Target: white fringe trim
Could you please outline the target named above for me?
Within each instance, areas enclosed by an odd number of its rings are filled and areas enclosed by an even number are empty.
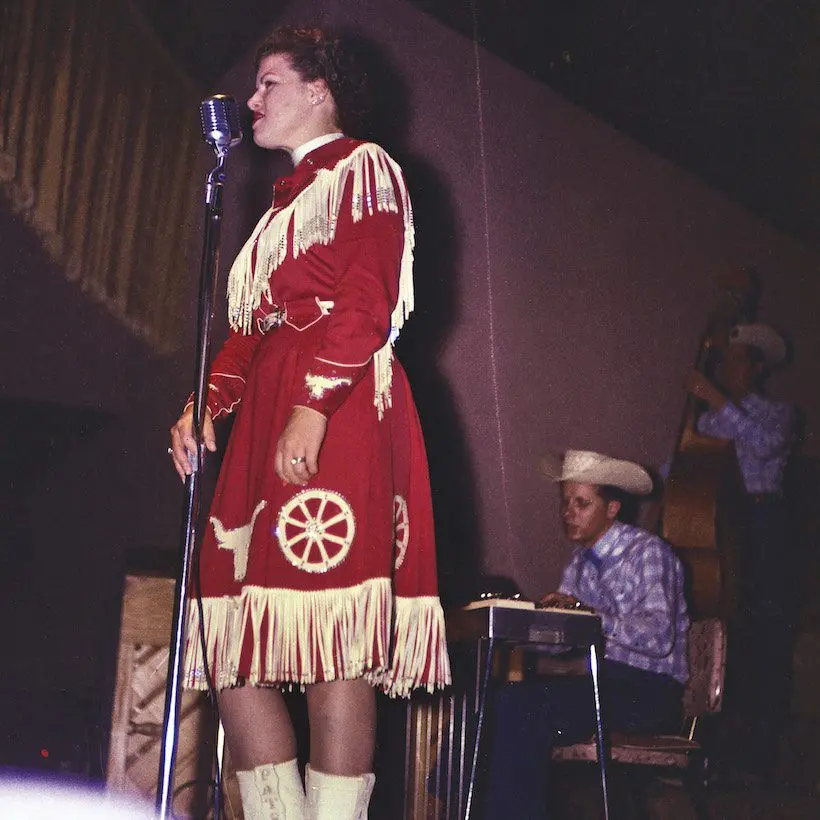
[[[353,174],[352,218],[355,223],[375,211],[398,213],[400,202],[404,223],[404,242],[399,274],[399,295],[391,315],[390,338],[374,356],[375,384],[374,403],[380,420],[392,403],[392,345],[414,307],[412,271],[414,243],[414,224],[411,204],[400,167],[383,149],[373,143],[363,143],[331,169],[319,169],[313,182],[287,206],[278,211],[271,207],[262,217],[233,263],[228,279],[228,318],[232,329],[248,334],[252,331],[252,312],[259,307],[263,295],[271,301],[270,277],[288,256],[295,259],[315,244],[329,245],[334,239],[345,187],[349,174]],[[252,265],[254,246],[257,250],[256,270]]]
[[[407,697],[417,687],[431,691],[451,683],[449,660],[447,655],[443,612],[438,597],[393,598],[390,579],[372,579],[354,587],[311,592],[246,586],[238,597],[203,598],[204,624],[209,667],[218,690],[238,683],[238,667],[247,629],[252,633],[254,650],[247,682],[253,685],[307,685],[320,678],[327,680],[363,678],[391,696]],[[184,687],[192,689],[206,689],[199,632],[199,611],[195,600],[188,602]],[[394,644],[391,662],[388,638],[393,602],[395,606]],[[267,621],[266,642],[261,646],[261,626]]]

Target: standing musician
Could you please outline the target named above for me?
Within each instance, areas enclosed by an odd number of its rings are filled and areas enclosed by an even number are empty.
[[[631,494],[646,495],[652,491],[652,479],[640,465],[592,452],[568,450],[561,466],[553,457],[542,460],[542,472],[552,480],[560,480],[562,524],[567,538],[578,546],[563,574],[559,591],[544,596],[539,605],[575,608],[582,605],[600,615],[606,642],[604,668],[606,682],[602,693],[607,723],[614,730],[647,733],[675,730],[680,722],[682,693],[688,677],[686,646],[689,621],[683,591],[683,571],[670,546],[654,534],[618,520],[623,504]],[[513,817],[519,820],[544,820],[548,794],[547,769],[552,745],[568,745],[589,737],[596,727],[590,676],[558,676],[506,685],[497,692],[490,709],[489,776],[485,820]]]
[[[323,30],[280,28],[259,47],[254,91],[249,100],[255,143],[263,148],[290,152],[294,173],[275,182],[273,201],[232,266],[228,282],[228,313],[232,331],[211,366],[203,439],[209,450],[216,449],[213,421],[236,412],[201,550],[202,619],[193,601],[188,610],[184,686],[203,690],[213,680],[247,820],[364,820],[372,791],[377,689],[397,697],[448,685],[450,678],[443,615],[437,592],[431,498],[422,433],[404,371],[393,356],[392,342],[413,306],[411,207],[401,168],[380,146],[356,139],[365,111],[367,79],[341,41]],[[310,758],[304,787],[297,764],[295,733],[282,694],[282,689],[305,689],[310,730]],[[181,479],[192,472],[189,454],[197,452],[190,405],[171,429],[171,455]]]
[[[717,366],[715,384],[697,371],[690,371],[685,380],[686,389],[709,406],[697,421],[697,431],[704,435],[733,441],[747,495],[746,526],[749,629],[753,650],[753,676],[747,681],[753,686],[750,743],[744,746],[747,756],[746,767],[751,774],[767,776],[775,765],[779,727],[787,711],[794,619],[794,559],[790,554],[789,520],[783,493],[783,473],[795,439],[795,411],[791,404],[766,398],[762,390],[770,368],[786,359],[786,343],[776,331],[764,324],[740,324],[732,329]]]

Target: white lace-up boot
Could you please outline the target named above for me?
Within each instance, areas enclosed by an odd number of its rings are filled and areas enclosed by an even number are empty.
[[[279,764],[267,764],[255,767],[252,771],[237,771],[236,773],[245,820],[307,820],[305,794],[297,762],[293,759]]]
[[[326,774],[312,769],[308,766],[306,773],[307,820],[367,820],[369,804],[376,777],[371,773],[359,776],[342,776]]]

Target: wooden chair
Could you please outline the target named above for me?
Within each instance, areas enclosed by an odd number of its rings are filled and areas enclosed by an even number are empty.
[[[689,790],[697,816],[704,816],[704,794],[708,778],[710,729],[707,718],[720,712],[723,701],[726,661],[726,630],[724,622],[717,618],[706,618],[692,621],[688,635],[688,651],[690,677],[683,696],[684,721],[679,734],[650,736],[611,733],[611,754],[614,762],[632,767],[652,767],[681,770],[684,774],[684,783]],[[552,757],[554,761],[597,761],[596,743],[592,740],[568,746],[554,747]]]

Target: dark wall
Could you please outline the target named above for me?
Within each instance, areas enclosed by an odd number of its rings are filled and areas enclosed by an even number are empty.
[[[429,449],[444,585],[448,596],[458,596],[472,565],[513,577],[531,595],[555,585],[564,558],[555,513],[556,494],[535,473],[537,456],[548,449],[594,448],[660,467],[672,452],[682,406],[680,384],[715,294],[714,277],[728,266],[755,264],[765,279],[763,317],[789,331],[795,340],[795,365],[772,385],[801,403],[809,420],[808,452],[818,454],[813,431],[820,403],[815,377],[820,344],[815,328],[818,253],[786,237],[502,62],[400,0],[299,4],[298,20],[323,19],[355,28],[385,72],[387,144],[407,170],[418,221],[417,313],[407,326],[400,350],[414,385]],[[192,360],[188,342],[176,357],[158,357],[61,276],[21,220],[4,210],[0,212],[1,364],[6,453],[4,602],[15,664],[1,673],[11,683],[97,690],[110,675],[116,638],[120,578],[130,549],[176,549],[181,489],[166,459],[167,431],[191,382]],[[222,248],[226,266],[267,202],[277,162],[246,142],[230,158]],[[252,86],[250,53],[223,80],[220,87],[245,99]],[[192,254],[190,315],[180,316],[182,339],[192,339],[198,247]]]

